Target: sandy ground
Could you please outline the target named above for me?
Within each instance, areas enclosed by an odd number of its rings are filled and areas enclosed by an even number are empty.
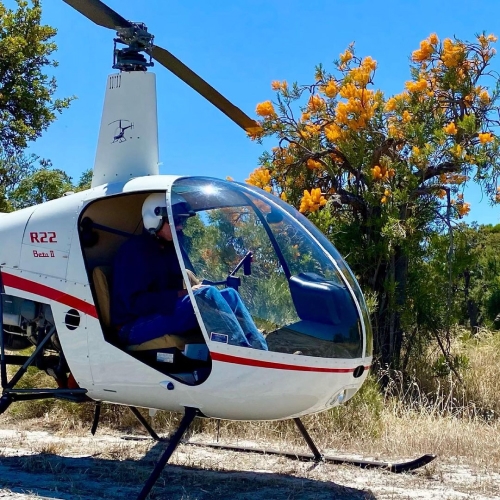
[[[375,470],[362,470],[355,467],[301,462],[284,457],[224,451],[199,446],[181,445],[165,469],[150,497],[154,499],[191,500],[226,499],[283,499],[328,500],[417,499],[470,500],[500,499],[500,472],[486,469],[481,470],[457,459],[437,459],[426,467],[412,473],[398,474]],[[123,435],[106,433],[101,429],[93,438],[90,434],[81,436],[53,434],[49,432],[23,432],[8,429],[0,431],[0,499],[134,499],[152,470],[156,459],[165,447],[165,443],[156,443],[142,437],[124,439]],[[207,438],[194,435],[193,440]]]

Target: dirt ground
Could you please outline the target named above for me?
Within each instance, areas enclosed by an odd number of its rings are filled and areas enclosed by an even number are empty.
[[[188,500],[231,499],[246,500],[289,499],[390,500],[409,499],[478,500],[500,498],[500,472],[474,466],[451,458],[439,459],[413,473],[401,474],[321,463],[300,462],[283,457],[217,450],[210,448],[183,444],[177,450],[151,493],[150,499]],[[79,435],[6,429],[0,431],[0,499],[135,499],[157,460],[166,443],[155,443],[141,436],[126,436],[100,429],[94,437],[88,433]],[[363,457],[377,460],[414,457]],[[206,436],[194,435],[191,440],[211,440]],[[258,447],[258,443],[239,443]],[[335,454],[333,450],[327,450],[329,455]]]

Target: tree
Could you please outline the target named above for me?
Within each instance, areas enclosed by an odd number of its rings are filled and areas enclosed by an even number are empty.
[[[73,190],[71,179],[64,171],[57,169],[52,169],[44,167],[37,170],[30,175],[22,179],[10,195],[9,200],[12,204],[14,209],[18,209],[37,204],[61,197],[65,193]]]
[[[10,157],[0,155],[0,212],[8,212],[58,198],[71,191],[81,191],[89,188],[92,174],[91,170],[84,171],[77,183],[73,186],[72,179],[63,170],[53,168],[49,160],[41,159],[33,155],[28,156],[23,154]]]
[[[36,157],[19,154],[15,156],[7,156],[0,153],[0,212],[9,212],[14,209],[9,199],[11,193],[22,179],[33,173],[35,169],[34,164]]]
[[[422,278],[417,273],[425,259],[427,248],[425,243],[433,233],[450,229],[453,220],[465,216],[471,207],[463,198],[464,185],[468,179],[480,183],[493,201],[500,201],[500,188],[497,190],[499,140],[493,129],[498,123],[498,78],[490,69],[496,37],[482,33],[474,42],[446,39],[440,42],[436,34],[430,35],[412,55],[411,76],[402,93],[386,99],[381,91],[372,89],[377,62],[370,57],[358,58],[352,43],[334,64],[334,72],[329,72],[321,65],[316,68],[315,81],[307,85],[275,81],[276,102],[266,101],[257,105],[256,113],[261,117],[262,131],[252,137],[258,140],[266,136],[276,136],[278,145],[261,157],[261,166],[252,173],[247,181],[287,200],[309,216],[332,240],[347,258],[365,290],[373,289],[378,301],[378,310],[374,316],[375,346],[383,364],[399,365],[405,330],[419,321],[443,323],[443,319],[419,315],[425,308],[424,299],[416,294],[416,285]]]
[[[2,1],[0,0],[0,197],[0,211],[8,211],[62,196],[65,191],[72,190],[71,180],[63,171],[51,168],[50,160],[40,160],[40,166],[35,165],[39,159],[34,155],[27,155],[23,153],[29,142],[37,139],[56,118],[56,114],[67,108],[73,98],[53,99],[57,88],[56,79],[45,74],[48,69],[57,66],[57,62],[51,59],[51,55],[56,49],[56,45],[52,40],[56,33],[55,29],[41,24],[41,0],[31,0],[31,7],[26,0],[16,0],[17,10],[7,9]],[[76,189],[84,188],[88,179],[84,175]]]
[[[82,173],[80,178],[76,186],[74,186],[74,190],[77,191],[84,191],[82,190],[90,189],[91,185],[92,177],[93,174],[92,169],[87,169]]]
[[[37,139],[56,118],[56,114],[68,107],[72,98],[53,99],[57,87],[55,78],[47,76],[46,69],[57,66],[56,61],[50,59],[51,54],[56,50],[56,45],[52,40],[56,33],[55,29],[41,24],[41,0],[31,0],[32,6],[28,6],[28,2],[24,0],[17,0],[17,10],[7,9],[2,1],[0,1],[0,147],[7,155],[17,154],[27,147],[28,142]]]

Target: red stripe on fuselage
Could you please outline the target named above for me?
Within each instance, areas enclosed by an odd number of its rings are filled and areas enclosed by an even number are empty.
[[[23,278],[3,272],[2,273],[2,280],[4,285],[47,298],[54,301],[59,302],[93,317],[97,318],[97,312],[95,306],[78,298],[51,287]]]
[[[21,277],[2,272],[2,280],[4,285],[10,287],[25,291],[61,303],[78,310],[93,317],[98,318],[95,306],[75,297],[61,291]],[[354,371],[356,367],[350,368],[334,368],[303,366],[272,362],[268,361],[251,359],[214,352],[211,352],[211,358],[216,361],[242,365],[273,369],[330,373],[349,373]],[[365,366],[368,370],[371,366]]]
[[[246,358],[224,354],[215,352],[211,352],[211,356],[212,360],[229,363],[251,366],[274,369],[297,371],[325,372],[328,373],[349,373],[354,371],[357,367],[349,368],[336,368],[318,367],[294,365]],[[369,369],[371,367],[366,365],[365,369]]]

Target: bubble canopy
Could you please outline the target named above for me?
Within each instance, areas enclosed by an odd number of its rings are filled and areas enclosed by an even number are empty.
[[[255,326],[265,339],[263,348],[275,352],[323,358],[355,359],[372,355],[372,338],[368,310],[356,279],[336,249],[317,228],[291,206],[259,189],[238,183],[209,178],[178,178],[167,195],[168,206],[172,216],[172,204],[180,197],[188,203],[196,215],[185,221],[182,231],[178,228],[174,239],[179,255],[188,274],[222,291],[229,288],[232,295],[238,295]],[[210,341],[243,346],[230,332],[220,332],[224,313],[199,292],[194,294],[199,316]],[[245,328],[240,314],[236,314],[239,322]]]

